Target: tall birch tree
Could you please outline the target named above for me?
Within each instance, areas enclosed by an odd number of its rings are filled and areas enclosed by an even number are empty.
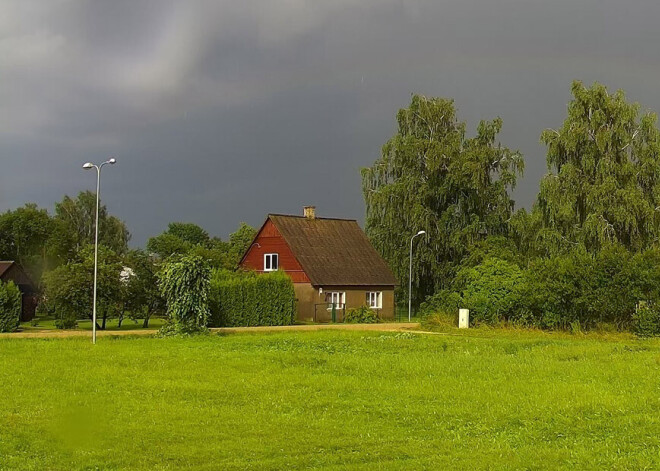
[[[541,213],[541,234],[555,231],[558,244],[583,245],[593,253],[612,243],[620,244],[632,251],[639,251],[657,242],[660,226],[660,135],[657,126],[657,116],[650,112],[640,113],[640,104],[627,102],[623,90],[610,95],[603,85],[596,83],[589,89],[577,80],[572,86],[573,99],[568,106],[568,115],[561,128],[544,130],[540,141],[547,146],[547,162],[549,173],[542,179],[535,209]]]
[[[383,147],[381,156],[371,167],[362,169],[362,184],[366,207],[366,231],[375,247],[385,258],[402,284],[407,286],[410,236],[424,229],[427,235],[417,239],[413,254],[413,295],[418,302],[435,290],[448,287],[457,265],[466,254],[470,246],[490,236],[505,235],[514,204],[509,193],[524,170],[522,155],[499,144],[497,138],[502,126],[502,120],[480,121],[475,137],[466,137],[466,123],[458,120],[453,100],[413,95],[410,106],[397,113],[398,131]]]

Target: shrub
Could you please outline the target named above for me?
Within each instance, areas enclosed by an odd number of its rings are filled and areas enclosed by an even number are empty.
[[[643,302],[640,302],[632,319],[632,325],[634,333],[640,337],[651,337],[660,335],[660,310],[656,307]]]
[[[361,306],[361,307],[348,310],[346,313],[344,320],[344,323],[352,323],[369,324],[378,323],[380,320],[376,311],[373,310],[366,306]]]
[[[433,295],[428,297],[420,306],[420,313],[422,317],[427,317],[433,315],[442,315],[448,317],[457,318],[458,311],[463,303],[462,297],[456,292],[449,290],[440,290]]]
[[[290,278],[284,272],[275,272],[257,275],[253,272],[241,272],[233,273],[226,270],[216,270],[211,280],[211,314],[209,325],[213,327],[236,326],[257,326],[290,325],[294,322],[295,310],[295,291]]]
[[[168,324],[161,331],[161,335],[180,334],[190,334],[205,331],[209,317],[209,294],[211,270],[207,261],[198,256],[186,256],[177,260],[171,261],[166,264],[159,276],[160,288],[167,305]]]
[[[65,310],[57,310],[56,313],[56,318],[54,324],[56,328],[61,329],[73,329],[77,327],[78,323],[75,313],[71,311]]]
[[[470,309],[470,321],[477,323],[482,322],[493,324],[513,317],[514,311],[519,303],[519,294],[523,278],[522,272],[518,266],[510,262],[494,258],[489,258],[479,265],[459,271],[456,283],[463,286],[462,298],[464,307]]]
[[[21,309],[21,294],[19,288],[11,281],[7,283],[0,282],[0,332],[12,332],[18,329],[20,323]]]
[[[465,307],[471,310],[471,320],[490,324],[505,321],[521,325],[552,329],[561,328],[573,331],[608,325],[616,329],[631,328],[635,330],[646,324],[644,319],[652,315],[646,307],[636,314],[636,306],[640,299],[647,300],[650,306],[660,306],[660,248],[653,248],[634,254],[617,244],[605,245],[597,254],[590,254],[580,246],[556,256],[533,259],[524,270],[511,262],[495,258],[488,258],[475,267],[467,265],[459,270],[451,291],[443,290],[428,298],[421,306],[423,315],[434,318],[435,324],[454,322],[458,307]]]

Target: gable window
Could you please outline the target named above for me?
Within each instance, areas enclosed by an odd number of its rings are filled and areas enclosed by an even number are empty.
[[[274,271],[278,270],[279,262],[277,253],[270,253],[268,254],[264,254],[264,271]]]
[[[331,310],[333,306],[338,309],[343,309],[345,302],[345,292],[326,292],[326,302],[329,304],[327,309]]]
[[[382,309],[382,292],[366,292],[366,303],[369,308],[376,309]]]

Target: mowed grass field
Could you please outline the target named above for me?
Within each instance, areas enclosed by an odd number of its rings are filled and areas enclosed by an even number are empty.
[[[660,342],[619,336],[608,338],[497,331],[446,336],[402,333],[320,331],[291,333],[215,335],[188,339],[102,338],[94,348],[87,339],[0,339],[0,469],[206,469],[359,469],[657,469],[660,465]]]

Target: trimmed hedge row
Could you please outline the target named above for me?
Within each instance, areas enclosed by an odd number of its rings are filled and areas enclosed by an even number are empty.
[[[257,275],[253,273],[233,273],[221,270],[215,272],[212,278],[210,299],[211,309],[210,327],[291,325],[294,321],[295,313],[295,292],[290,278],[282,272],[275,272]]]
[[[21,308],[21,294],[19,288],[11,281],[7,283],[0,282],[0,332],[12,332],[16,330],[20,324]]]

